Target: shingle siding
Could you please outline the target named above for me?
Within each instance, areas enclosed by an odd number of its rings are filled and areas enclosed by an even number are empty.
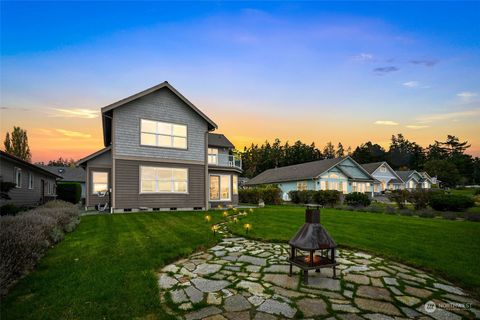
[[[206,121],[166,87],[148,95],[128,103],[115,109],[113,113],[114,143],[115,156],[119,156],[154,157],[162,159],[200,161],[205,164],[206,145],[205,134],[208,130]],[[187,150],[155,147],[140,145],[140,123],[141,119],[146,119],[187,125],[187,136],[188,146]]]
[[[185,164],[147,161],[121,160],[117,159],[115,162],[116,166],[115,171],[115,184],[116,188],[115,199],[115,209],[136,208],[142,207],[153,208],[193,208],[197,207],[204,208],[206,203],[205,176],[205,165]],[[141,165],[148,166],[186,168],[188,169],[188,194],[159,194],[139,194],[140,176],[139,171]]]

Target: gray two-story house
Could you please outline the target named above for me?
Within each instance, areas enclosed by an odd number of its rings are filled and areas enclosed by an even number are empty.
[[[158,85],[111,104],[101,109],[104,141],[105,148],[80,160],[78,164],[86,169],[86,207],[91,208],[109,201],[111,212],[126,212],[142,210],[203,210],[213,207],[238,204],[238,176],[241,171],[241,160],[232,154],[234,146],[224,135],[211,133],[218,127],[215,123],[167,82]]]

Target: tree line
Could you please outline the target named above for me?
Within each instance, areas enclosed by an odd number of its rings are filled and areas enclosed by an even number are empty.
[[[392,135],[388,149],[370,141],[361,144],[354,149],[350,147],[345,148],[342,142],[335,146],[330,141],[322,148],[318,148],[314,143],[306,144],[300,141],[291,144],[287,141],[283,144],[279,139],[275,139],[273,143],[266,141],[262,145],[254,144],[239,152],[242,158],[243,168],[245,177],[251,178],[268,169],[318,160],[341,157],[348,155],[361,164],[375,162],[386,161],[395,170],[408,170],[427,171],[431,176],[435,176],[447,186],[451,186],[480,183],[480,159],[465,153],[470,146],[467,141],[462,141],[456,136],[448,135],[445,141],[436,141],[425,148],[416,143],[407,139],[402,134]]]
[[[243,176],[251,178],[268,169],[318,160],[341,157],[348,155],[361,164],[374,162],[387,161],[394,170],[410,170],[425,171],[441,180],[447,186],[451,186],[480,183],[480,159],[465,153],[470,146],[467,141],[462,141],[456,136],[448,135],[445,141],[436,141],[425,148],[416,143],[407,139],[402,134],[392,135],[388,149],[370,141],[362,144],[354,149],[350,147],[345,148],[341,142],[334,146],[330,141],[320,150],[314,143],[306,144],[299,140],[292,144],[287,141],[283,144],[279,139],[275,139],[273,143],[266,141],[261,145],[253,144],[249,147],[245,147],[243,151],[235,151],[241,156],[243,164]],[[31,163],[31,154],[28,142],[27,131],[15,126],[11,133],[7,132],[4,142],[4,151]],[[58,159],[48,161],[47,166],[75,166],[75,160],[59,157]]]

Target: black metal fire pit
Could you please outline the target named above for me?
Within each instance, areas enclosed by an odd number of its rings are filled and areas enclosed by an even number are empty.
[[[291,249],[290,260],[290,277],[292,273],[293,264],[303,270],[303,278],[304,284],[308,284],[308,271],[314,269],[319,273],[321,268],[325,268],[329,267],[333,268],[333,278],[336,278],[336,267],[338,264],[335,259],[335,249],[337,245],[320,223],[320,206],[307,206],[305,217],[305,224],[301,227],[293,238],[289,242]]]

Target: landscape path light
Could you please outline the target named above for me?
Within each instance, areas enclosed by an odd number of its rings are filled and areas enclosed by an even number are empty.
[[[247,223],[245,225],[244,223],[244,228],[245,228],[247,235],[252,226],[250,225],[252,224]]]
[[[217,231],[218,231],[219,227],[218,225],[213,225],[211,229],[213,231],[213,235],[215,236]]]
[[[205,218],[204,218],[207,223],[211,221],[211,216],[210,215],[206,215]]]

